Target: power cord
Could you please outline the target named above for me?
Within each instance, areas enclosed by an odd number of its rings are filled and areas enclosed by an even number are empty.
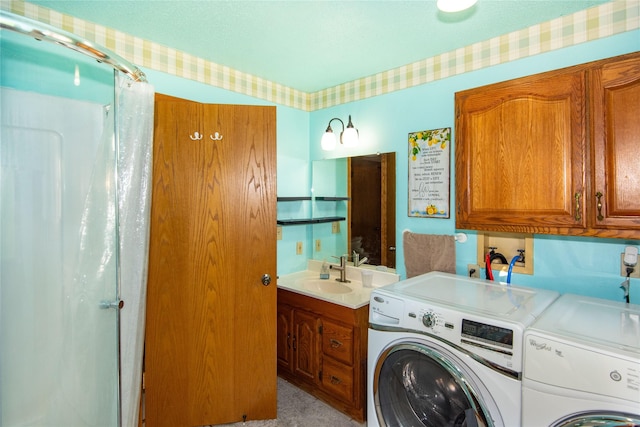
[[[635,271],[634,267],[627,266],[626,269],[626,273],[627,273],[625,281],[621,284],[621,288],[624,290],[624,294],[625,302],[628,303],[630,302],[629,290],[630,286],[630,275]]]

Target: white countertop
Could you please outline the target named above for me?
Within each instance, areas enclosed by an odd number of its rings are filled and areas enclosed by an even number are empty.
[[[285,275],[279,276],[277,280],[277,287],[328,302],[337,304],[354,309],[362,307],[369,304],[371,290],[399,281],[399,275],[392,273],[380,271],[371,268],[347,266],[346,277],[351,282],[343,284],[353,290],[347,293],[330,293],[308,289],[304,287],[305,280],[315,279],[319,279],[320,273],[320,268],[323,262],[315,260],[309,260],[307,270]],[[363,287],[361,279],[361,270],[366,269],[373,272],[373,281],[371,289]],[[339,271],[330,269],[330,278],[326,281],[334,281],[340,276]]]

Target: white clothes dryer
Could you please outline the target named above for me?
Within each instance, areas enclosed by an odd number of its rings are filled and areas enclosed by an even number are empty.
[[[370,301],[368,351],[367,427],[495,426],[517,427],[520,423],[521,401],[522,340],[525,328],[553,301],[560,295],[556,292],[504,285],[494,282],[437,272],[432,272],[373,290]]]
[[[629,304],[570,294],[564,294],[525,332],[523,384],[523,427],[545,427],[596,426],[619,427],[640,426],[640,305]]]

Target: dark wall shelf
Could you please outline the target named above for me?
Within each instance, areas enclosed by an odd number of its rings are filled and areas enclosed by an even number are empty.
[[[351,199],[348,197],[343,197],[325,196],[321,196],[314,198],[318,201],[347,201]]]
[[[277,224],[282,226],[295,225],[317,224],[338,221],[343,221],[347,218],[335,216],[335,217],[304,218],[296,219],[277,219]],[[296,196],[292,197],[277,197],[277,202],[309,201],[312,201],[312,196]],[[316,201],[349,201],[348,197],[320,196],[315,198]]]
[[[277,201],[280,202],[300,201],[310,201],[312,197],[308,196],[296,196],[294,197],[277,197]]]
[[[325,223],[337,221],[343,221],[347,218],[343,217],[323,217],[321,218],[287,219],[278,219],[276,224],[285,226],[290,225],[297,225],[312,224]]]

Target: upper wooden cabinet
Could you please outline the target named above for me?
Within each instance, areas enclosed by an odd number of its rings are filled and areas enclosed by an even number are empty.
[[[456,228],[493,231],[633,238],[640,238],[640,121],[633,117],[640,107],[640,54],[633,54],[535,75],[456,93]]]
[[[640,55],[635,55],[612,62],[606,62],[593,68],[590,72],[590,100],[592,155],[592,194],[595,199],[588,207],[591,226],[600,234],[606,233],[615,236],[619,231],[625,237],[640,238]]]

